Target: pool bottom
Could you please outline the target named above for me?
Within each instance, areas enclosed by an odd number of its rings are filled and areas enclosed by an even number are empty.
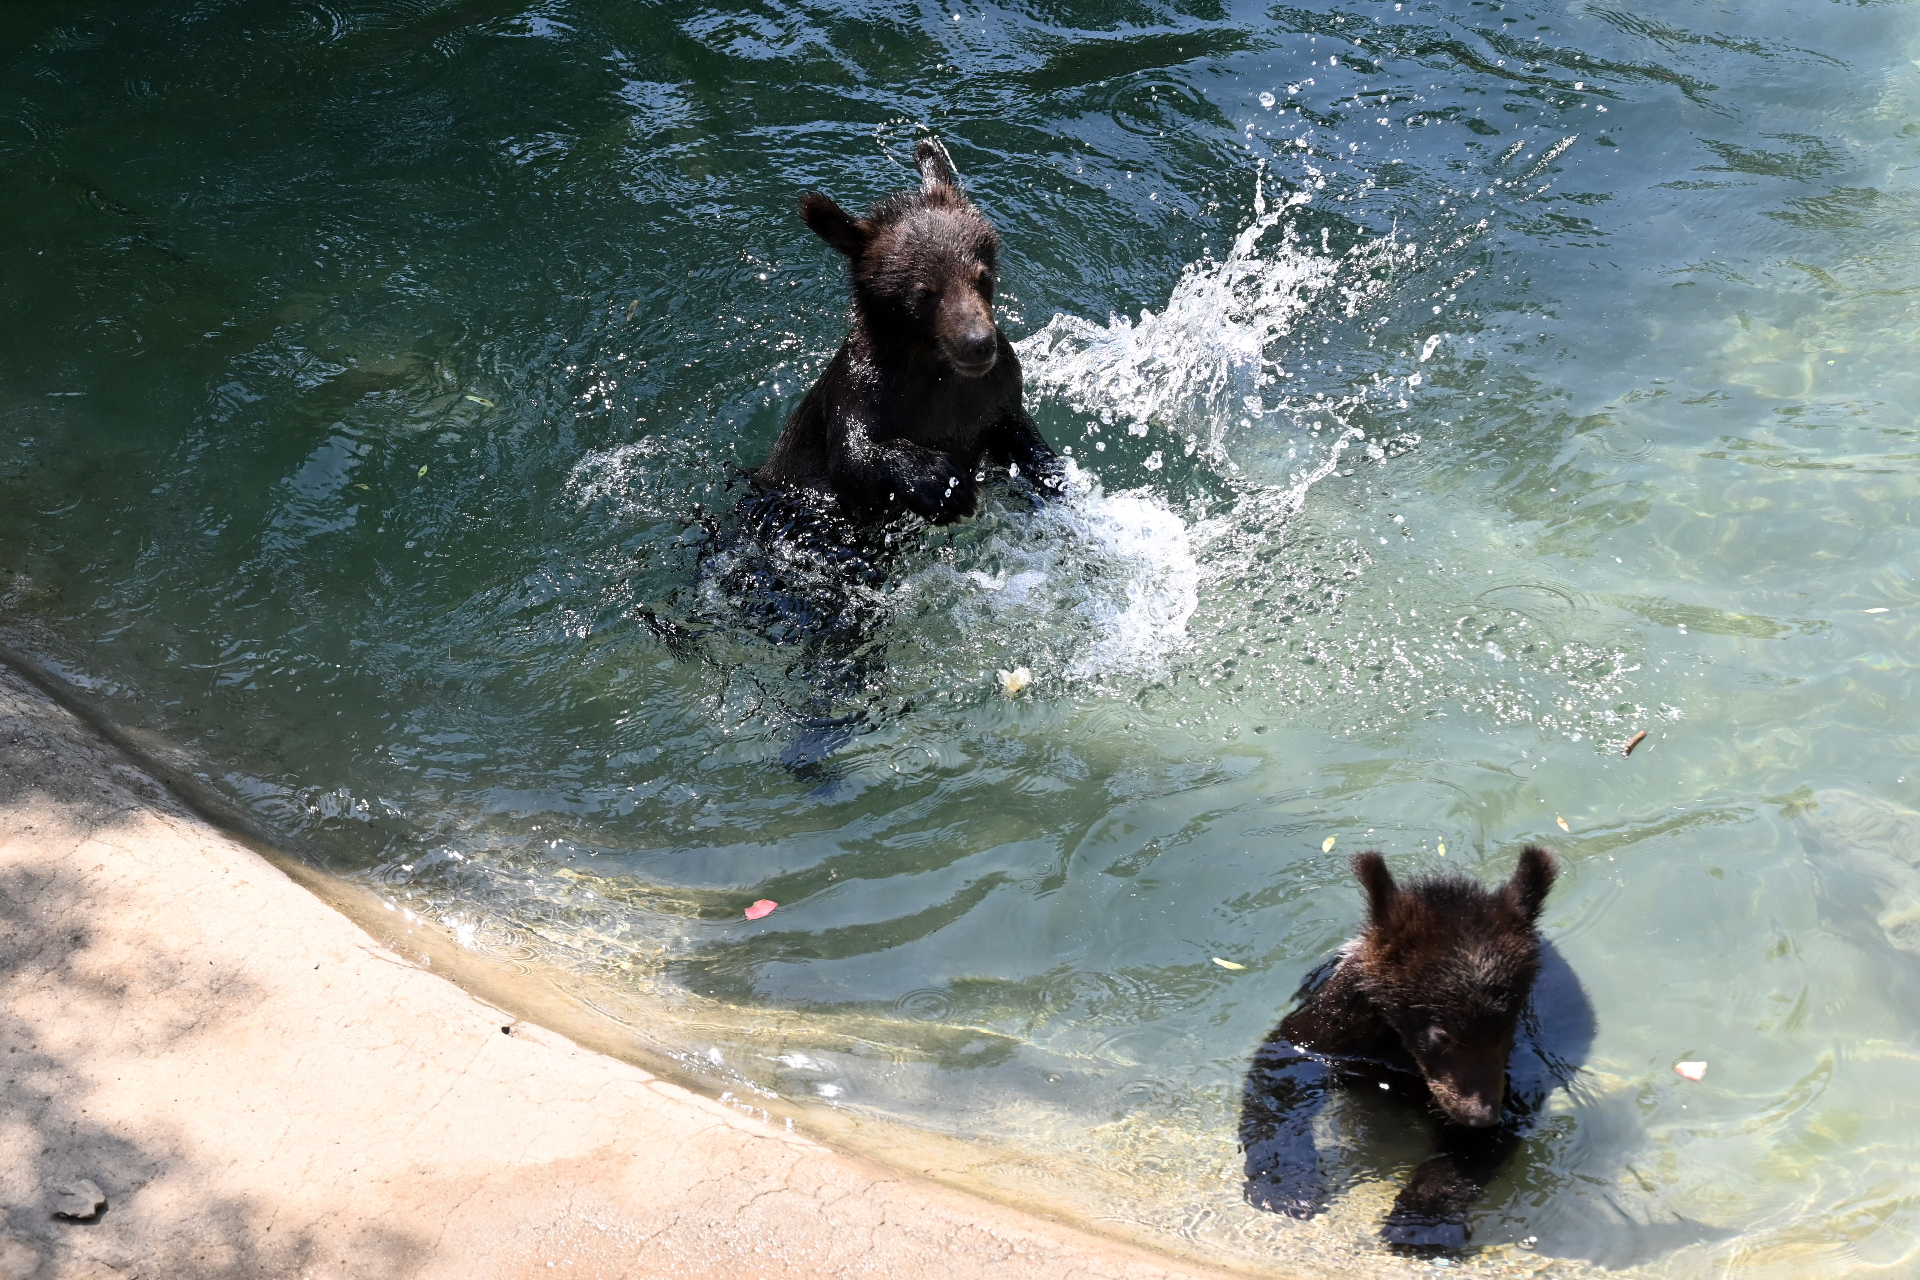
[[[228,1280],[235,1276],[403,1276],[410,1280],[518,1280],[559,1273],[591,1280],[667,1272],[693,1280],[752,1274],[783,1280],[852,1272],[912,1277],[991,1273],[1012,1280],[1202,1276],[1134,1249],[885,1170],[727,1109],[615,1058],[588,1052],[407,962],[329,905],[365,904],[362,896],[282,861],[292,880],[177,802],[141,770],[10,670],[0,666],[0,959],[9,1071],[0,1084],[0,1254],[0,1275]],[[48,1190],[82,1173],[104,1190],[108,1208],[83,1226],[45,1212]]]
[[[1456,1267],[1480,1273],[1574,1277],[1621,1269],[1662,1274],[1701,1274],[1736,1257],[1742,1275],[1805,1263],[1823,1271],[1850,1270],[1825,1239],[1775,1240],[1758,1250],[1634,1198],[1629,1170],[1619,1185],[1566,1192],[1540,1215],[1553,1229],[1526,1233],[1483,1221],[1474,1247],[1459,1256],[1415,1256],[1383,1250],[1373,1235],[1396,1190],[1393,1143],[1376,1152],[1378,1175],[1353,1178],[1322,1217],[1306,1224],[1253,1211],[1241,1201],[1230,1098],[1185,1098],[1175,1089],[1141,1091],[1138,1105],[1103,1122],[1064,1123],[1059,1113],[1009,1098],[992,1135],[941,1131],[936,1120],[843,1103],[796,1085],[839,1063],[881,1064],[892,1070],[941,1058],[940,1041],[957,1048],[997,1032],[890,1018],[746,1007],[678,991],[618,990],[535,955],[496,956],[463,944],[454,931],[406,910],[367,886],[317,870],[211,787],[176,746],[102,715],[83,694],[19,652],[0,647],[0,657],[126,752],[199,812],[394,951],[481,999],[592,1050],[670,1078],[745,1115],[817,1136],[846,1150],[996,1202],[1069,1222],[1193,1263],[1269,1275],[1392,1275]],[[1587,1117],[1631,1110],[1633,1081],[1590,1071],[1578,1101]],[[1397,1161],[1408,1166],[1419,1156],[1410,1145]]]

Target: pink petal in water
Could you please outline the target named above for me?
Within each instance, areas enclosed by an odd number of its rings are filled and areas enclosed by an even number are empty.
[[[775,910],[778,905],[774,900],[760,899],[744,910],[747,919],[756,920],[763,918]]]

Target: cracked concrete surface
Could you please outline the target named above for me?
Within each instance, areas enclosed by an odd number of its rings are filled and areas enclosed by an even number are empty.
[[[147,774],[13,672],[0,666],[0,1201],[0,1280],[149,1280],[606,1278],[819,1277],[1164,1278],[1209,1273],[881,1166],[761,1122],[499,1010],[393,952],[268,861],[183,808]],[[98,1182],[109,1205],[92,1223],[51,1218],[49,1189],[79,1176]]]

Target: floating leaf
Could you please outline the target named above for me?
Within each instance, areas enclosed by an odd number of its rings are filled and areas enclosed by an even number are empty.
[[[1321,846],[1323,853],[1328,852],[1334,847],[1337,837],[1333,836],[1328,836],[1323,842]]]
[[[763,918],[774,911],[778,905],[774,900],[761,899],[755,902],[745,910],[746,919],[755,920]]]
[[[1676,1073],[1691,1081],[1698,1082],[1704,1077],[1709,1064],[1705,1061],[1684,1061],[1675,1064],[1674,1069]]]
[[[1437,842],[1437,848],[1439,856],[1446,857],[1446,846],[1444,840],[1442,839]]]
[[[1218,966],[1231,971],[1241,971],[1245,969],[1245,965],[1233,962],[1217,957],[1213,957],[1212,962]]]
[[[424,477],[428,471],[428,464],[422,464],[419,468],[417,474],[417,478]]]
[[[472,401],[486,407],[491,408],[496,407],[495,403],[489,399],[469,393],[465,395],[465,399]]]
[[[370,490],[370,488],[367,484],[361,483],[354,486],[356,489],[363,490]]]
[[[1556,821],[1559,827],[1564,831],[1570,831],[1570,828],[1563,816],[1556,815]]]
[[[1880,614],[1890,611],[1885,607],[1868,608],[1864,612],[1868,614]]]

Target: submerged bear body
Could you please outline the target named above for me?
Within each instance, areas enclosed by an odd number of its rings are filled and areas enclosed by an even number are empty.
[[[882,700],[886,655],[880,636],[892,606],[888,584],[908,516],[943,525],[973,515],[989,468],[1004,466],[1045,497],[1062,492],[1064,468],[1023,408],[1021,365],[992,316],[1000,247],[997,233],[961,191],[943,147],[924,139],[915,150],[922,187],[892,194],[857,218],[818,192],[802,197],[798,212],[809,228],[847,259],[852,302],[850,327],[841,347],[792,413],[727,526],[703,519],[698,551],[701,580],[686,609],[642,607],[641,618],[675,654],[692,658],[712,631],[732,629],[755,634],[786,653],[782,671],[756,683],[758,712],[792,727],[780,761],[795,771],[833,775],[828,759],[867,728]]]
[[[891,195],[858,219],[818,192],[803,197],[799,210],[808,227],[848,259],[853,321],[842,347],[787,421],[768,459],[752,476],[761,489],[786,494],[858,525],[882,524],[910,511],[937,525],[973,515],[986,468],[1004,466],[1048,494],[1060,491],[1062,466],[1023,408],[1021,369],[1011,345],[993,321],[992,304],[998,269],[999,236],[961,191],[940,144],[924,139],[915,151],[923,187]]]
[[[1467,1212],[1516,1148],[1550,1089],[1569,1084],[1593,1037],[1592,1012],[1575,976],[1535,926],[1557,868],[1551,853],[1530,846],[1507,884],[1491,891],[1464,877],[1434,877],[1397,886],[1379,853],[1359,854],[1353,865],[1368,895],[1369,917],[1363,930],[1303,983],[1296,1006],[1257,1050],[1244,1086],[1241,1125],[1246,1199],[1259,1208],[1306,1219],[1324,1209],[1328,1191],[1313,1137],[1314,1119],[1334,1090],[1358,1087],[1354,1103],[1424,1120],[1433,1127],[1437,1151],[1415,1169],[1381,1229],[1386,1242],[1458,1249],[1468,1237]]]

